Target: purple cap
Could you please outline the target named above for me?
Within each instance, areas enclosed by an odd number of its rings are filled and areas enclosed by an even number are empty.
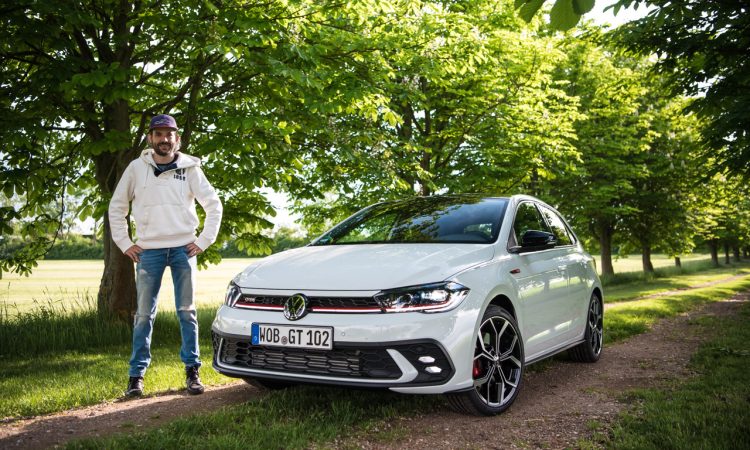
[[[149,131],[155,128],[170,128],[176,130],[178,129],[175,119],[171,115],[162,114],[153,117],[150,122]]]

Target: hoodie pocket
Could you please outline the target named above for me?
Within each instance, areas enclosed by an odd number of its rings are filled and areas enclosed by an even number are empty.
[[[197,225],[197,219],[190,213],[189,208],[182,205],[169,205],[151,206],[146,207],[143,216],[142,224],[136,221],[136,225],[137,235],[140,240],[157,240],[164,237],[181,235],[186,234],[193,234]]]

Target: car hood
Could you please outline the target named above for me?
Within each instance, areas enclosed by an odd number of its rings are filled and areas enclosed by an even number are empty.
[[[463,244],[368,244],[360,245],[310,246],[282,252],[268,257],[248,267],[236,280],[242,288],[307,290],[379,290],[442,281],[466,269],[491,259],[495,253],[492,245]]]

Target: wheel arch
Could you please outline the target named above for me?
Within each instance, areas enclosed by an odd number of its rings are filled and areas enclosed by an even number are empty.
[[[594,287],[594,288],[592,293],[597,295],[603,307],[604,300],[603,297],[603,293],[600,287],[598,286]]]
[[[487,305],[495,305],[503,308],[509,312],[517,322],[519,319],[514,305],[510,298],[503,294],[499,294],[494,297]]]

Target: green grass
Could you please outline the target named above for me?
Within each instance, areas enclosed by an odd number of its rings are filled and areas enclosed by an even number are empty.
[[[102,319],[93,309],[93,300],[87,299],[88,306],[66,310],[60,305],[45,306],[10,317],[0,315],[0,357],[3,361],[0,372],[0,417],[12,417],[36,415],[113,400],[122,396],[126,383],[132,336],[129,325]],[[180,337],[179,323],[173,311],[158,313],[154,325],[152,352],[153,359],[146,378],[146,395],[184,388],[184,367],[179,358]],[[225,384],[236,380],[217,374],[210,366],[212,352],[210,336],[210,327],[217,307],[199,307],[198,312],[201,356],[206,367],[200,373],[204,382],[211,385]]]
[[[640,254],[634,254],[626,256],[615,256],[613,260],[613,265],[615,273],[642,272],[642,258]],[[695,253],[681,257],[681,262],[684,268],[695,264],[710,263],[710,254],[702,253]],[[670,268],[675,267],[674,259],[663,254],[652,254],[651,260],[655,269]],[[599,255],[593,255],[597,261],[597,267],[601,270],[601,265]]]
[[[612,277],[602,277],[602,282],[604,286],[604,298],[606,303],[618,302],[632,300],[644,296],[667,291],[691,288],[707,283],[725,280],[736,275],[750,274],[750,261],[743,261],[717,267],[713,267],[710,261],[699,260],[691,264],[685,263],[682,269],[674,267],[657,269],[654,274],[645,274],[641,272],[619,273]]]
[[[102,347],[96,351],[69,351],[62,353],[50,353],[36,357],[4,359],[0,377],[0,414],[4,417],[21,417],[47,413],[114,400],[122,396],[127,383],[127,375],[130,346]],[[162,346],[153,350],[153,360],[148,372],[145,390],[146,395],[184,388],[185,378],[184,367],[179,358],[179,344],[170,347]],[[211,349],[209,344],[201,342],[201,353],[206,356],[203,363],[208,365],[200,374],[205,384],[218,385],[236,381],[218,374],[210,368]]]
[[[703,318],[698,324],[711,331],[712,337],[692,358],[691,369],[700,375],[685,382],[675,384],[667,389],[638,390],[627,399],[637,406],[620,417],[609,438],[598,443],[617,450],[638,449],[731,449],[750,448],[750,385],[748,381],[750,366],[750,305],[745,304],[738,316],[730,318]]]
[[[103,270],[103,261],[84,260],[80,261],[48,261],[42,260],[29,277],[5,272],[0,280],[0,311],[12,315],[36,309],[40,306],[50,306],[62,308],[79,308],[81,298],[96,297]],[[217,265],[213,265],[204,270],[199,271],[195,297],[197,306],[216,306],[221,303],[229,280],[257,258],[228,258]],[[168,268],[164,275],[160,298],[159,308],[163,310],[174,310],[173,288],[170,270]]]
[[[737,280],[717,285],[688,291],[678,294],[611,305],[605,312],[605,344],[610,344],[647,331],[652,324],[661,319],[675,316],[710,302],[726,299],[740,292],[750,290],[750,277],[746,277]]]

